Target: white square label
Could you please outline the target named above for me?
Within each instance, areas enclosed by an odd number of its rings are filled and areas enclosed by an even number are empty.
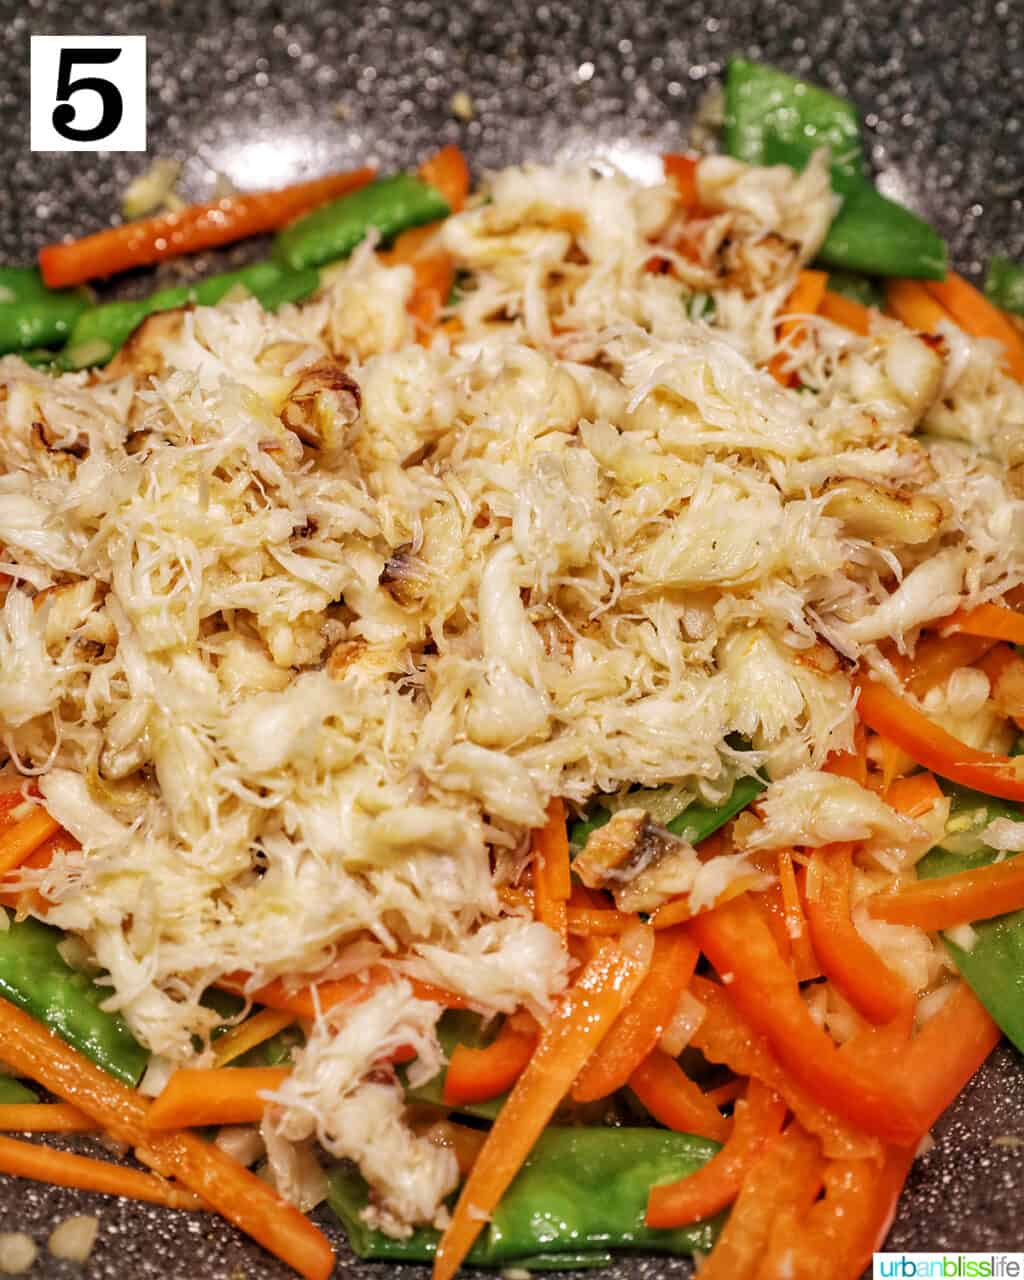
[[[146,151],[146,36],[32,36],[30,44],[30,145],[32,151],[98,151],[109,152]]]

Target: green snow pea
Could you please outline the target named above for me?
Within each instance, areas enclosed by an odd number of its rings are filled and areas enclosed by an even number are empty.
[[[695,801],[665,825],[668,831],[694,844],[704,840],[749,805],[766,786],[765,781],[756,775],[737,779],[729,796],[717,806]],[[569,827],[570,844],[581,849],[592,832],[606,824],[612,816],[610,811],[599,806],[584,819],[571,823]],[[643,808],[662,793],[658,790],[637,789],[629,795],[631,806]]]
[[[0,354],[59,345],[66,340],[78,316],[90,307],[90,295],[84,288],[55,291],[47,289],[35,267],[0,267]]]
[[[376,181],[356,191],[324,205],[297,219],[277,234],[276,257],[293,269],[307,268],[348,256],[364,239],[371,228],[376,228],[385,241],[392,239],[403,230],[449,216],[449,206],[434,187],[409,174],[396,174]]]
[[[884,308],[885,303],[885,295],[877,280],[855,272],[838,269],[829,272],[828,289],[868,307]]]
[[[210,306],[219,302],[234,288],[244,289],[253,296],[268,310],[275,310],[286,302],[294,302],[316,290],[320,275],[313,269],[291,272],[271,260],[252,264],[235,271],[219,274],[193,284],[170,287],[138,300],[108,302],[88,309],[77,320],[62,358],[64,368],[78,369],[107,363],[143,320],[150,315],[191,303]]]
[[[1024,315],[1024,265],[1018,264],[1005,257],[995,256],[989,260],[984,283],[984,294],[994,303],[1005,310]]]
[[[1024,1051],[1024,910],[974,924],[977,940],[969,952],[945,936],[944,941],[959,971],[1000,1027],[1017,1048]],[[933,878],[989,865],[999,857],[998,852],[981,842],[980,836],[989,822],[1002,816],[1018,822],[1024,819],[1024,811],[1017,805],[943,782],[943,789],[951,798],[951,824],[954,829],[917,864],[920,878]]]
[[[39,1101],[37,1095],[18,1080],[6,1075],[0,1075],[0,1105],[35,1103]]]
[[[71,968],[57,950],[62,933],[30,918],[18,922],[9,916],[7,931],[0,933],[0,995],[36,1018],[62,1039],[125,1084],[137,1085],[147,1065],[148,1055],[132,1036],[120,1014],[107,1013],[99,1006],[112,995],[109,989],[95,985],[86,975]]]
[[[650,1186],[676,1180],[700,1168],[718,1149],[718,1144],[704,1139],[653,1128],[551,1127],[544,1132],[468,1256],[467,1263],[479,1266],[517,1265],[545,1269],[577,1267],[583,1260],[607,1265],[609,1248],[622,1248],[678,1254],[709,1250],[721,1224],[717,1218],[676,1230],[650,1229],[643,1223]],[[405,1240],[394,1240],[367,1227],[359,1215],[368,1202],[367,1189],[359,1174],[346,1164],[330,1172],[328,1203],[345,1227],[352,1249],[360,1257],[395,1261],[430,1261],[436,1250],[438,1232],[422,1227]]]
[[[819,87],[798,80],[774,68],[736,58],[729,62],[726,75],[725,145],[729,154],[752,164],[785,164],[802,171],[815,150],[826,145],[830,151],[830,175],[833,188],[844,202],[817,256],[823,264],[868,274],[943,279],[946,271],[946,246],[935,230],[913,213],[881,195],[865,175],[865,159],[858,115],[853,105]]]

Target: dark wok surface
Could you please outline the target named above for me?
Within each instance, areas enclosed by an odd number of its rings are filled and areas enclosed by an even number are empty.
[[[205,3],[0,1],[3,190],[0,194],[0,260],[29,261],[40,243],[115,221],[122,188],[148,161],[141,155],[32,155],[28,149],[28,35],[142,33],[149,37],[149,155],[176,155],[186,162],[183,192],[197,198],[210,194],[217,169],[242,186],[274,185],[373,158],[385,169],[411,164],[446,139],[460,141],[477,169],[524,159],[597,151],[639,172],[647,157],[685,142],[687,121],[732,51],[762,58],[851,95],[866,118],[872,157],[884,191],[923,212],[948,238],[957,267],[976,275],[991,251],[1024,257],[1024,10],[1012,0],[940,5],[908,0],[670,3],[546,0],[372,0],[360,5]],[[936,1146],[914,1166],[889,1246],[909,1250],[1017,1249],[1023,1176],[1016,1137],[1024,1144],[1024,1072],[1017,1054],[1003,1046],[935,1131]],[[34,1276],[259,1280],[291,1273],[216,1220],[141,1207],[0,1178],[0,1231],[27,1230],[42,1247]],[[54,1261],[44,1247],[54,1223],[74,1212],[99,1212],[102,1232],[85,1268]],[[691,1273],[685,1259],[619,1259],[614,1273],[632,1280]],[[469,123],[453,118],[449,101],[459,88],[469,92],[475,111]],[[357,1263],[342,1252],[338,1275],[382,1276],[387,1268]],[[410,1280],[427,1273],[403,1269]]]

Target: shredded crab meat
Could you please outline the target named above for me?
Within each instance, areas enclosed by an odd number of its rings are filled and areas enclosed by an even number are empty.
[[[371,240],[327,273],[315,299],[268,316],[251,299],[174,313],[103,373],[44,377],[13,357],[0,361],[0,569],[9,578],[0,610],[0,724],[13,771],[38,776],[44,803],[81,844],[12,882],[45,891],[51,921],[81,941],[135,1034],[166,1062],[189,1062],[218,1019],[199,998],[218,975],[244,969],[253,981],[344,969],[358,955],[453,990],[484,1014],[525,1006],[542,1020],[570,975],[566,955],[545,928],[501,908],[496,881],[520,866],[552,795],[577,803],[639,783],[716,803],[738,767],[732,733],[748,739],[745,770],[762,767],[772,780],[747,849],[865,837],[902,866],[920,853],[928,826],[885,815],[878,801],[819,772],[831,752],[851,748],[855,711],[848,661],[877,658],[882,636],[911,651],[922,623],[1001,593],[1024,578],[1021,396],[986,344],[950,332],[940,355],[895,322],[878,318],[865,338],[810,320],[786,352],[802,390],[777,385],[765,368],[779,348],[778,314],[833,214],[823,161],[801,176],[714,159],[701,168],[711,218],[692,258],[676,250],[686,218],[671,187],[554,168],[513,168],[490,178],[487,201],[447,221],[439,239],[466,278],[453,325],[418,344],[408,310],[413,271],[383,264]],[[265,1132],[272,1169],[300,1200],[303,1145],[313,1134],[364,1164],[380,1225],[396,1233],[435,1218],[452,1179],[450,1156],[422,1149],[401,1125],[398,1086],[373,1074],[373,1055],[342,1069],[318,1023]],[[741,849],[699,865],[684,850],[676,887],[706,907],[751,868]],[[421,1176],[395,1186],[359,1116],[376,1117]],[[409,999],[395,1026],[426,1043],[439,1008]]]

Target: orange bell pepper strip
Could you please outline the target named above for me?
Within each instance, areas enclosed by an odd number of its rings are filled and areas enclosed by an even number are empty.
[[[681,206],[688,212],[697,212],[701,205],[697,181],[697,171],[701,157],[695,154],[670,153],[663,156],[663,167],[666,180],[675,186]]]
[[[807,916],[816,953],[825,975],[858,1012],[873,1023],[887,1023],[900,1018],[909,1030],[916,1006],[916,995],[860,935],[851,920],[852,845],[834,845],[815,850],[811,859],[808,877]]]
[[[756,1080],[751,1080],[744,1099],[736,1102],[732,1132],[722,1148],[704,1165],[693,1173],[673,1183],[655,1185],[650,1191],[645,1218],[646,1225],[656,1228],[670,1228],[684,1226],[711,1216],[735,1201],[746,1176],[767,1144],[779,1136],[786,1114],[786,1105],[780,1097]]]
[[[626,1085],[633,1074],[655,1049],[665,1028],[669,1023],[694,972],[699,955],[698,948],[683,928],[678,926],[674,929],[660,931],[656,934],[650,969],[637,991],[573,1085],[572,1096],[576,1102],[591,1102],[607,1096]]]
[[[226,1124],[259,1123],[268,1104],[261,1095],[265,1091],[277,1089],[290,1075],[290,1068],[256,1067],[244,1068],[228,1067],[208,1069],[179,1068],[171,1076],[166,1086],[149,1108],[148,1124],[151,1129],[162,1130]]]
[[[632,951],[606,940],[562,998],[541,1034],[536,1052],[515,1085],[490,1130],[439,1243],[433,1269],[434,1280],[452,1280],[491,1213],[495,1209],[569,1089],[641,981],[646,971]]]
[[[897,924],[911,925],[932,932],[1001,915],[1024,908],[1024,857],[1018,855],[1002,862],[933,879],[918,881],[898,890],[876,894],[868,900],[868,910],[873,917]]]
[[[780,883],[777,881],[755,896],[766,922],[773,936],[780,954],[786,961],[791,961],[792,942],[787,925],[785,901]]]
[[[872,310],[860,303],[830,290],[826,290],[818,310],[819,314],[836,324],[862,336],[868,336],[870,332]]]
[[[962,277],[953,272],[948,272],[944,280],[925,282],[925,287],[931,296],[950,313],[958,326],[971,336],[994,339],[1003,345],[1006,366],[1014,378],[1024,381],[1024,339],[1004,312],[990,302],[981,292]]]
[[[447,144],[421,164],[418,170],[418,177],[439,191],[453,214],[463,210],[470,189],[470,175],[467,160],[461,150],[455,144]]]
[[[780,314],[779,335],[780,340],[796,341],[804,328],[799,319],[785,318],[816,314],[825,294],[828,276],[825,272],[805,269],[800,271],[797,281]],[[794,376],[789,369],[789,351],[783,351],[773,357],[769,365],[769,371],[776,380],[784,386],[790,386]]]
[[[961,634],[1015,644],[1024,644],[1024,615],[1016,610],[994,603],[986,603],[971,609],[958,611],[949,617],[941,624],[944,629],[950,629]]]
[[[928,290],[921,281],[908,279],[891,279],[886,286],[886,311],[911,329],[928,334],[936,334],[942,322],[953,322],[953,318],[949,312]]]
[[[569,846],[564,803],[556,796],[549,802],[547,824],[533,832],[533,886],[536,919],[558,934],[564,946],[567,946],[568,932],[567,904],[572,892]]]
[[[373,181],[377,171],[373,168],[361,169],[335,174],[272,191],[233,195],[158,216],[132,221],[70,242],[47,245],[39,252],[39,265],[45,284],[50,288],[61,288],[230,243],[277,229],[319,205],[355,191]]]
[[[698,976],[691,981],[691,991],[705,1007],[705,1015],[693,1035],[691,1042],[709,1061],[724,1065],[738,1075],[755,1077],[782,1096],[801,1125],[820,1140],[826,1156],[837,1158],[879,1158],[882,1148],[877,1139],[848,1124],[813,1097],[785,1071],[763,1037],[756,1033],[733,1005],[725,987]]]
[[[766,1038],[780,1063],[805,1090],[852,1125],[893,1143],[910,1142],[917,1128],[915,1119],[889,1088],[885,1080],[846,1058],[841,1058],[830,1035],[814,1021],[802,997],[796,977],[780,955],[770,931],[755,903],[741,897],[698,917],[687,926],[728,987],[729,996],[753,1028]]]
[[[15,1006],[0,998],[0,1035],[5,1063],[82,1111],[114,1138],[133,1147],[149,1167],[166,1178],[173,1177],[228,1220],[309,1280],[328,1280],[336,1261],[330,1243],[319,1229],[295,1207],[287,1203],[265,1183],[211,1143],[187,1132],[155,1132],[148,1125],[150,1104],[141,1094],[119,1083]]]
[[[931,689],[944,683],[955,670],[976,663],[995,643],[987,638],[954,632],[949,635],[924,634],[918,641],[913,659],[897,654],[889,654],[890,659],[906,688],[917,697],[922,697]]]
[[[567,926],[570,934],[605,936],[614,936],[620,934],[627,927],[636,920],[637,916],[609,908],[591,908],[574,906],[570,901],[567,911]]]
[[[856,684],[859,690],[858,711],[862,720],[871,728],[908,752],[917,763],[944,777],[986,794],[1012,800],[1024,800],[1024,775],[1012,759],[972,748],[930,721],[907,701],[877,682],[861,677]]]
[[[720,1112],[717,1105],[683,1070],[677,1061],[661,1050],[654,1050],[629,1077],[629,1087],[653,1118],[660,1124],[677,1132],[693,1134],[721,1142],[726,1141],[732,1124]]]
[[[799,1222],[818,1194],[822,1184],[825,1165],[816,1142],[796,1124],[791,1124],[782,1136],[765,1150],[746,1178],[727,1221],[712,1251],[701,1268],[702,1280],[761,1280],[775,1250],[775,1240],[780,1228]]]
[[[821,966],[814,952],[804,908],[803,898],[798,884],[791,851],[783,850],[778,853],[778,874],[784,909],[784,919],[790,942],[789,954],[790,962],[799,982],[813,980],[821,975]]]
[[[506,1019],[493,1042],[485,1048],[472,1048],[461,1043],[456,1046],[449,1060],[445,1078],[443,1096],[445,1102],[452,1105],[489,1100],[509,1090],[525,1069],[536,1050],[539,1030],[531,1017],[532,1029],[523,1027],[523,1020]]]

